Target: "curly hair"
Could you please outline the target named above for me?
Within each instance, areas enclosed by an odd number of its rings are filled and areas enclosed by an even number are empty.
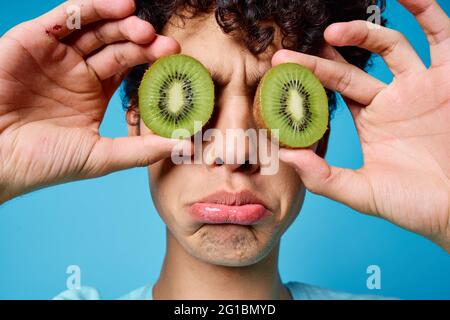
[[[224,32],[240,39],[255,56],[264,52],[273,41],[275,32],[274,27],[268,26],[267,22],[275,23],[280,29],[282,36],[282,46],[287,49],[314,55],[319,53],[324,44],[323,33],[327,26],[336,22],[368,19],[368,6],[377,5],[384,11],[385,0],[246,0],[136,0],[137,16],[151,23],[157,32],[161,31],[172,16],[176,15],[183,19],[188,19],[200,14],[206,14],[214,12],[217,22]],[[137,92],[144,73],[148,65],[134,67],[125,80],[124,87],[125,98],[123,102],[137,101]],[[366,68],[371,55],[368,51],[355,47],[345,47],[337,49],[350,63],[362,69]],[[336,107],[335,93],[328,92],[330,100],[329,106],[331,115]],[[382,23],[386,24],[383,18]]]

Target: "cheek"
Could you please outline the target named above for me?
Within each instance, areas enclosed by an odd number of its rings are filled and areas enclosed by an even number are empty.
[[[169,214],[175,215],[176,213],[181,212],[184,202],[191,197],[191,193],[194,189],[192,186],[193,177],[192,176],[192,168],[186,165],[177,166],[172,163],[171,159],[167,159],[158,162],[148,167],[148,170],[151,192],[154,203],[161,216],[165,216]]]
[[[148,173],[151,185],[151,187],[157,187],[162,183],[163,183],[167,176],[169,172],[169,164],[166,163],[166,160],[162,160],[148,167]]]
[[[286,187],[290,194],[294,193],[295,194],[305,189],[305,188],[298,174],[295,169],[281,162],[280,163],[280,172],[282,173],[283,177],[283,181],[285,181]]]
[[[150,189],[153,201],[156,208],[161,217],[165,218],[168,212],[174,212],[175,208],[175,201],[173,201],[173,195],[177,193],[177,185],[173,178],[171,174],[171,170],[172,164],[166,160],[162,160],[148,167],[148,173],[150,185]]]
[[[280,203],[280,213],[281,211],[280,219],[283,220],[292,221],[296,217],[300,210],[303,203],[305,192],[306,190],[301,180],[295,170],[289,166],[283,163],[280,163],[280,170],[276,181],[273,181],[274,191],[279,195]]]

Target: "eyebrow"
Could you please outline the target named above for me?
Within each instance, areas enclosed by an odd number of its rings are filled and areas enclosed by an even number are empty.
[[[214,69],[212,70],[210,70],[211,76],[215,84],[221,85],[225,85],[225,81],[221,73]]]
[[[249,86],[257,86],[260,82],[262,79],[262,78],[264,75],[257,71],[251,71],[249,76],[247,79]]]
[[[257,71],[251,71],[248,76],[247,79],[247,86],[250,87],[256,87],[259,83],[264,75]],[[226,85],[226,81],[225,80],[220,72],[214,69],[210,70],[211,76],[214,82],[219,85]]]

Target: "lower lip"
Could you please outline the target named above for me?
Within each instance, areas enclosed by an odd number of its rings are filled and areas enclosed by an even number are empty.
[[[255,224],[264,219],[268,214],[268,210],[263,205],[257,204],[250,204],[239,206],[231,206],[209,203],[197,203],[191,206],[190,211],[191,215],[199,222],[210,224],[227,224],[250,225]]]

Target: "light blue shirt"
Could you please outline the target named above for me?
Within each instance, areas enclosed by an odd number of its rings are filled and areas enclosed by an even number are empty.
[[[338,292],[298,282],[289,282],[285,284],[294,300],[379,300],[386,299],[386,297],[366,295],[354,295],[346,293]],[[56,300],[101,300],[101,297],[99,293],[96,289],[88,287],[84,287],[78,290],[70,290],[63,292],[54,298]],[[119,300],[152,300],[152,286],[145,286],[119,298]]]

